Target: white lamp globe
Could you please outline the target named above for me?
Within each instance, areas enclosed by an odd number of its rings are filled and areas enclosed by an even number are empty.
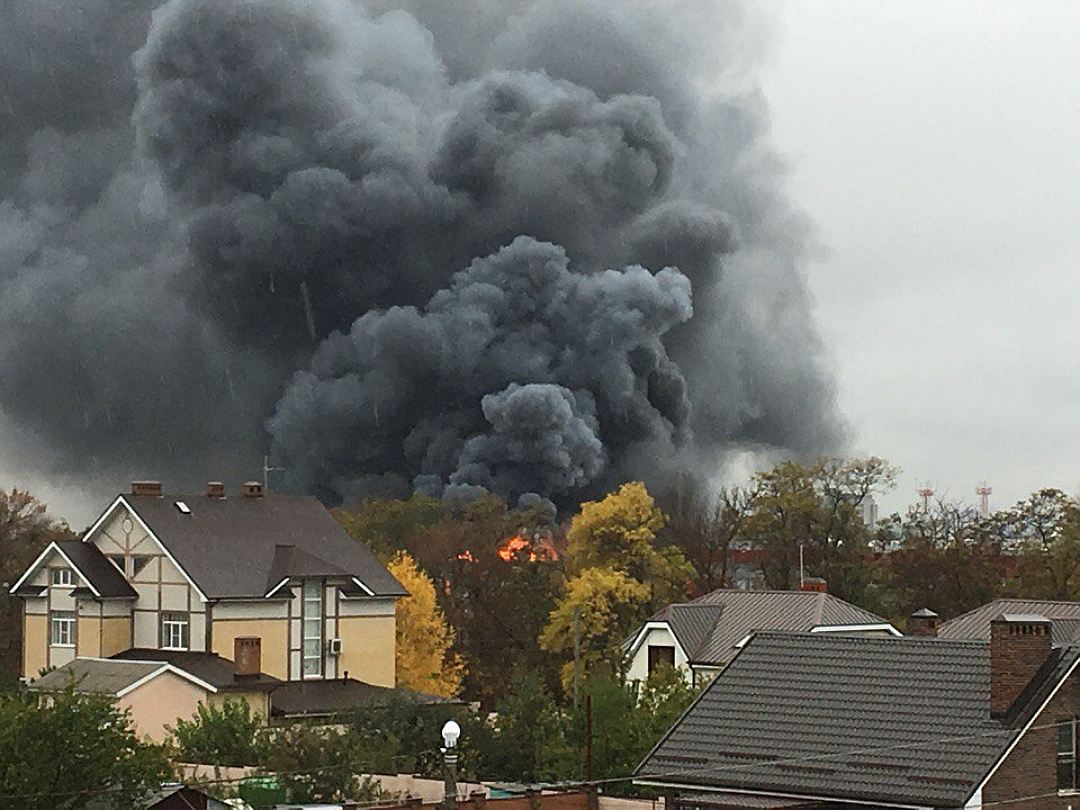
[[[448,720],[442,728],[442,736],[446,748],[454,748],[460,735],[461,731],[459,724],[453,720]]]

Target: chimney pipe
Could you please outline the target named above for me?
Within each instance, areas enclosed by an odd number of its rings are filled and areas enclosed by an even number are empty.
[[[261,672],[261,637],[245,636],[239,636],[234,639],[234,661],[237,669],[236,678],[258,676]]]
[[[907,625],[908,635],[915,637],[937,637],[938,633],[939,615],[927,608],[923,608],[914,613],[909,617]]]
[[[226,495],[224,482],[218,481],[209,481],[206,486],[206,496],[210,498],[224,498]]]
[[[152,496],[161,497],[163,494],[162,482],[154,480],[143,480],[139,481],[133,481],[131,485],[131,494],[134,496]]]
[[[991,682],[990,709],[992,717],[1004,715],[1027,686],[1043,664],[1048,660],[1052,650],[1051,622],[1045,616],[1030,614],[1002,614],[991,621],[990,656],[990,672]]]
[[[244,497],[251,498],[258,498],[263,496],[263,483],[256,481],[247,481],[242,486],[242,493]]]
[[[816,577],[806,577],[800,587],[800,590],[810,592],[827,593],[828,591],[826,579]]]

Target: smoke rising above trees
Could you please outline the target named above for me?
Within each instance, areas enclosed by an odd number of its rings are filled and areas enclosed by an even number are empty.
[[[490,2],[167,0],[120,11],[106,1],[15,0],[0,42],[0,70],[12,79],[0,102],[0,229],[0,422],[45,467],[124,478],[143,470],[181,483],[208,470],[248,478],[268,448],[292,486],[335,500],[377,492],[467,495],[480,487],[510,496],[570,503],[632,475],[660,485],[678,468],[715,474],[729,450],[750,446],[813,454],[836,446],[841,430],[799,266],[806,224],[782,197],[778,167],[766,144],[767,119],[750,77],[762,21],[740,4],[672,3]]]

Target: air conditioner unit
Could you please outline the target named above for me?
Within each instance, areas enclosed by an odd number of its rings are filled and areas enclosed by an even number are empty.
[[[328,640],[328,652],[332,655],[340,655],[342,652],[342,640],[339,638],[333,638]]]

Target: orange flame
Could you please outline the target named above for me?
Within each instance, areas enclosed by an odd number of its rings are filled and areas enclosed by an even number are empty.
[[[550,561],[558,558],[558,554],[551,542],[546,537],[535,540],[521,534],[517,533],[506,540],[502,546],[496,552],[500,559],[507,562],[512,561],[524,552],[529,562]]]

